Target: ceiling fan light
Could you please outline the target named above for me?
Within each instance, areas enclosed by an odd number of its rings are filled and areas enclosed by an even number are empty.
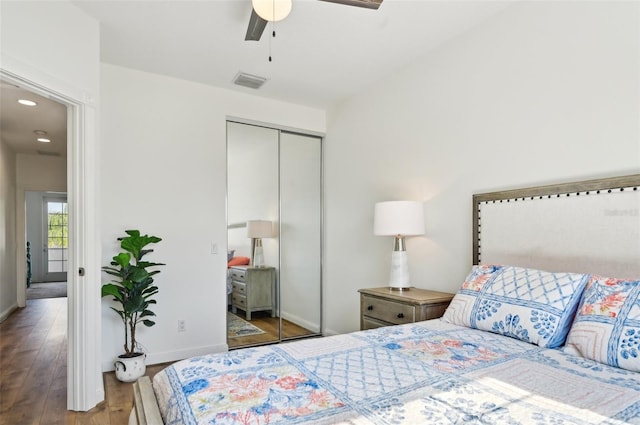
[[[291,11],[292,5],[292,0],[252,0],[252,5],[258,16],[267,21],[279,21],[287,17]]]

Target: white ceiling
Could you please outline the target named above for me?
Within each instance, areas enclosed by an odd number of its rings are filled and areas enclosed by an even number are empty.
[[[4,81],[0,81],[0,136],[10,149],[18,153],[49,155],[66,157],[67,135],[66,129],[67,119],[66,106],[44,97],[17,87]],[[18,103],[19,98],[35,101],[37,106],[25,106]],[[37,141],[38,136],[50,139],[50,143],[42,143]],[[38,130],[46,131],[47,135],[41,136],[34,134]]]
[[[101,22],[101,58],[104,62],[296,103],[323,108],[348,96],[424,55],[431,49],[506,7],[512,1],[404,0],[384,0],[378,11],[315,0],[293,0],[291,15],[275,24],[276,37],[272,39],[270,23],[260,41],[244,41],[252,6],[250,0],[157,1],[81,0],[73,3]],[[239,71],[268,78],[268,82],[258,91],[233,85],[232,80]],[[270,40],[273,62],[268,61]]]
[[[251,10],[251,0],[135,0],[76,0],[74,4],[100,22],[101,61],[112,64],[318,108],[325,108],[350,96],[387,75],[410,64],[434,48],[502,10],[515,0],[490,1],[486,0],[384,0],[378,11],[315,0],[293,0],[292,12],[286,19],[275,24],[276,38],[269,37],[273,26],[268,25],[260,41],[244,41]],[[57,142],[66,139],[64,106],[52,104],[42,97],[41,107],[29,110],[15,105],[16,87],[2,85],[0,128],[2,139],[17,152],[56,151],[64,155],[66,144]],[[258,90],[237,86],[231,82],[239,71],[268,78],[267,82]],[[56,135],[49,147],[34,143],[34,132],[37,128]],[[274,61],[267,61],[270,53]]]

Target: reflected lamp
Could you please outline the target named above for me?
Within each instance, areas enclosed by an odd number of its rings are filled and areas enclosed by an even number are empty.
[[[274,236],[273,227],[273,222],[266,220],[249,220],[247,223],[247,237],[255,240],[255,243],[253,255],[253,267],[264,267],[264,256],[262,242],[262,238],[270,238]]]
[[[374,214],[374,234],[380,236],[394,236],[394,248],[392,252],[389,287],[398,290],[409,289],[411,285],[408,265],[408,261],[405,243],[405,236],[410,236],[421,235],[425,233],[423,203],[414,201],[388,201],[375,203]]]

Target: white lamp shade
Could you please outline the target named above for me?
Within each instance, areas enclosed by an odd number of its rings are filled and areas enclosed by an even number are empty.
[[[251,220],[247,222],[247,237],[252,238],[270,238],[274,236],[273,225],[271,221],[265,220]]]
[[[425,233],[423,203],[414,201],[389,201],[376,203],[374,210],[374,234],[382,236],[389,235],[401,235],[406,236],[417,235],[421,235]]]
[[[263,19],[267,21],[279,21],[287,17],[291,11],[292,7],[292,0],[252,0],[252,6],[256,13]]]

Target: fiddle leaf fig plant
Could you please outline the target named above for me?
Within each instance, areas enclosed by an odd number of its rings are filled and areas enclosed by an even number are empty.
[[[119,237],[120,245],[123,251],[114,256],[109,266],[102,267],[103,271],[116,278],[102,286],[102,297],[111,296],[113,301],[118,303],[117,307],[110,307],[123,320],[125,335],[124,348],[125,354],[121,357],[134,357],[142,353],[137,352],[136,327],[140,324],[150,327],[156,324],[150,318],[156,315],[149,307],[157,301],[152,297],[158,293],[158,287],[154,285],[153,277],[161,271],[148,269],[166,264],[142,260],[144,256],[154,251],[146,246],[162,241],[158,236],[141,235],[139,230],[125,230],[127,236]]]

